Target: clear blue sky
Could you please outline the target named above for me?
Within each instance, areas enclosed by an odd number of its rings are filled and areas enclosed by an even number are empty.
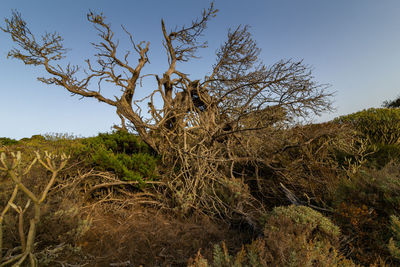
[[[250,25],[253,35],[262,51],[261,58],[267,66],[282,58],[304,59],[305,63],[313,66],[315,79],[321,83],[332,84],[331,90],[337,92],[334,101],[336,112],[324,115],[315,121],[326,121],[338,116],[371,107],[379,107],[384,100],[396,98],[400,93],[400,0],[253,0],[216,0],[215,5],[221,11],[210,23],[205,35],[209,42],[209,48],[201,51],[202,58],[188,65],[184,70],[195,78],[200,78],[209,71],[214,61],[215,50],[225,40],[227,29],[246,24]],[[34,33],[58,31],[64,38],[66,47],[71,48],[68,59],[71,63],[83,65],[84,60],[93,54],[89,43],[97,39],[94,31],[86,20],[87,10],[102,11],[116,30],[123,44],[127,40],[120,30],[121,23],[134,34],[134,39],[150,41],[150,65],[143,71],[161,73],[166,65],[166,57],[161,42],[160,18],[164,18],[168,27],[187,23],[200,14],[201,9],[209,6],[209,0],[131,1],[88,0],[84,1],[30,0],[1,0],[0,25],[4,26],[4,18],[10,16],[12,8],[18,10]],[[35,79],[46,74],[40,67],[26,66],[21,62],[5,58],[7,53],[14,45],[7,34],[0,31],[0,135],[17,139],[33,135],[53,132],[89,136],[110,130],[112,125],[120,122],[113,108],[91,99],[80,100],[77,96],[73,97],[60,87],[44,85]],[[118,88],[109,88],[110,94]],[[145,92],[151,89],[143,88]]]

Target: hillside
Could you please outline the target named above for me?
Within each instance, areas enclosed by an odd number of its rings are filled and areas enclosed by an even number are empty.
[[[234,173],[231,178],[218,179],[208,174],[203,177],[214,180],[180,179],[181,172],[167,159],[157,154],[136,135],[121,131],[85,138],[62,135],[33,136],[19,140],[0,138],[1,161],[0,166],[1,191],[0,196],[1,225],[0,246],[2,267],[23,260],[41,266],[308,266],[387,266],[400,264],[400,221],[398,217],[400,209],[400,109],[370,109],[335,119],[329,123],[280,127],[276,124],[266,129],[248,147],[256,157],[241,162],[221,171]],[[185,190],[197,186],[197,191]],[[205,183],[200,186],[191,182]]]

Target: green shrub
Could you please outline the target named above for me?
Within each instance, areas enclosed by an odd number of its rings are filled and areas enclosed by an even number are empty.
[[[279,229],[279,219],[288,219],[294,224],[299,227],[306,227],[310,231],[319,230],[314,233],[318,238],[323,239],[327,237],[332,239],[336,239],[340,234],[340,229],[335,225],[326,217],[325,217],[320,213],[308,207],[304,206],[298,206],[293,205],[289,206],[282,206],[274,208],[266,222],[265,229],[274,231],[278,227]],[[276,222],[272,224],[271,222]]]
[[[379,257],[390,257],[387,245],[391,234],[386,230],[389,223],[390,215],[400,213],[400,164],[395,162],[391,162],[380,169],[364,168],[348,178],[344,178],[337,190],[336,198],[333,202],[336,211],[335,219],[335,223],[340,226],[344,234],[349,237],[350,241],[348,247],[352,252],[351,256],[360,263],[365,264],[369,264]]]
[[[388,108],[396,108],[400,107],[400,97],[399,95],[396,99],[392,100],[387,100],[383,102],[382,106]]]
[[[390,218],[391,224],[391,229],[393,233],[394,237],[395,238],[392,237],[389,241],[388,248],[390,252],[391,255],[398,260],[400,260],[400,221],[398,217],[394,215],[393,214]]]
[[[364,137],[371,141],[372,144],[400,144],[400,109],[393,109],[381,108],[379,109],[372,108],[365,110],[348,115],[340,117],[334,120],[337,122],[344,123],[349,123],[354,126],[357,131]]]
[[[130,155],[126,154],[116,154],[108,150],[100,149],[97,151],[92,153],[92,162],[104,170],[108,170],[113,171],[122,179],[129,181],[138,181],[142,182],[143,177],[144,178],[150,179],[154,178],[154,172],[157,162],[156,158],[148,154],[140,153]]]
[[[359,136],[366,141],[366,151],[368,163],[367,165],[380,168],[387,164],[391,160],[400,158],[400,109],[386,108],[374,109],[376,108],[372,108],[334,119],[334,121],[338,123],[343,123],[350,124]]]
[[[45,136],[35,135],[30,138],[24,138],[18,141],[6,138],[0,139],[0,144],[2,144],[4,139],[7,145],[14,145],[16,150],[26,151],[32,154],[35,150],[48,151],[54,153],[65,153],[71,155],[71,161],[76,163],[83,167],[84,166],[101,170],[114,172],[120,179],[130,181],[138,181],[138,186],[144,186],[144,180],[151,180],[156,177],[155,172],[158,160],[156,154],[136,135],[121,131],[117,131],[112,133],[102,133],[95,137],[83,138],[79,138],[70,134],[46,134]]]
[[[230,255],[224,243],[221,245],[215,245],[211,264],[198,253],[195,259],[190,262],[189,266],[195,267],[206,266],[236,267],[247,266],[334,266],[355,266],[355,264],[338,253],[338,243],[340,232],[338,227],[320,213],[305,206],[296,206],[293,205],[285,207],[276,207],[266,218],[264,232],[264,236],[243,247],[234,257]]]
[[[336,198],[336,205],[344,202],[371,207],[382,216],[388,217],[392,214],[400,210],[400,164],[396,162],[390,162],[381,169],[368,169],[366,168],[358,172],[348,179],[344,179],[338,188]]]
[[[18,142],[17,140],[8,138],[6,137],[1,137],[0,140],[0,145],[5,145],[5,146],[17,144]]]
[[[264,234],[268,252],[268,261],[274,266],[335,266],[345,259],[338,255],[337,250],[340,233],[340,229],[327,218],[320,213],[308,207],[291,205],[287,206],[276,207],[266,219]]]
[[[138,181],[140,186],[144,185],[144,180],[150,180],[155,178],[155,170],[157,165],[158,159],[155,154],[138,136],[121,131],[111,133],[99,134],[98,136],[80,140],[83,145],[74,152],[77,157],[83,157],[86,162],[103,170],[112,171],[121,179],[129,181]]]
[[[117,131],[112,133],[100,133],[98,136],[86,139],[85,143],[86,143],[92,146],[100,145],[104,147],[106,150],[110,150],[115,153],[123,153],[127,154],[142,153],[153,153],[148,145],[147,145],[141,140],[139,136],[123,131]]]

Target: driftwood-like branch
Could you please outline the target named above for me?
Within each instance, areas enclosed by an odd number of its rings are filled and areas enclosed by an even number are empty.
[[[33,253],[34,249],[34,241],[36,234],[36,227],[40,220],[41,211],[41,207],[45,200],[49,191],[55,183],[55,179],[58,173],[65,167],[68,160],[68,156],[61,155],[58,166],[55,162],[56,157],[49,153],[45,152],[45,158],[42,157],[39,152],[36,152],[36,156],[26,169],[22,171],[20,170],[21,158],[22,157],[20,152],[14,153],[11,154],[11,161],[7,160],[7,155],[3,152],[0,157],[0,170],[6,172],[15,185],[14,190],[6,206],[3,210],[0,216],[0,266],[6,266],[14,262],[16,263],[12,266],[19,266],[24,263],[28,257],[31,266],[37,266],[37,261]],[[19,221],[18,230],[20,237],[22,253],[4,262],[1,262],[2,224],[4,216],[11,206],[19,215]],[[25,186],[22,181],[22,177],[28,174],[33,166],[37,161],[44,168],[51,172],[51,177],[45,188],[42,192],[40,196],[38,196]],[[23,215],[29,207],[32,200],[33,204],[34,212],[34,217],[30,219],[30,224],[28,233],[26,237],[24,236]],[[14,200],[18,192],[20,190],[28,197],[28,201],[23,209],[13,203]]]

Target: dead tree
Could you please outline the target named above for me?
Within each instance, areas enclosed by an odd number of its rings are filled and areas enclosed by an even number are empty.
[[[12,160],[7,160],[6,153],[2,152],[0,155],[0,172],[5,172],[8,177],[12,180],[15,185],[14,190],[9,199],[0,216],[0,266],[9,266],[10,264],[15,262],[14,266],[21,266],[29,257],[30,266],[32,267],[37,266],[37,260],[34,254],[34,243],[37,230],[37,226],[40,221],[41,215],[41,210],[50,190],[56,181],[57,176],[62,169],[66,166],[69,157],[64,154],[58,157],[46,151],[44,159],[39,152],[35,152],[36,156],[26,169],[23,171],[21,167],[22,163],[22,152],[12,153]],[[21,253],[2,262],[2,224],[5,215],[10,208],[10,207],[17,211],[19,220],[18,228],[21,244]],[[22,178],[30,173],[32,167],[37,161],[44,168],[51,173],[51,177],[47,184],[40,194],[36,194],[24,185]],[[29,208],[31,202],[33,202],[34,215],[29,222],[29,230],[25,238],[23,223],[25,211]],[[14,203],[13,203],[20,189],[28,199],[24,209]],[[57,158],[59,158],[60,163],[56,163]]]
[[[216,61],[210,70],[210,74],[200,80],[191,80],[184,70],[178,69],[177,64],[195,59],[197,50],[206,47],[206,42],[200,41],[209,20],[216,15],[217,10],[212,3],[208,9],[203,10],[200,17],[192,21],[190,25],[169,30],[162,19],[161,26],[163,37],[163,45],[168,56],[168,68],[161,74],[141,73],[148,62],[149,42],[135,42],[132,34],[122,27],[130,39],[133,52],[137,53],[138,63],[132,65],[129,61],[130,51],[122,56],[117,53],[119,44],[110,25],[106,23],[103,14],[88,13],[87,20],[97,29],[100,41],[93,43],[96,60],[86,60],[86,68],[82,72],[80,67],[74,65],[60,66],[56,62],[66,56],[66,50],[62,44],[63,38],[57,33],[47,33],[38,38],[31,32],[19,13],[14,12],[10,18],[5,20],[4,32],[8,33],[17,46],[9,52],[8,57],[20,60],[29,65],[43,66],[50,76],[38,80],[47,84],[61,86],[73,94],[85,97],[91,97],[115,107],[118,115],[121,119],[121,129],[133,128],[147,144],[174,164],[178,164],[181,172],[173,175],[174,179],[170,183],[171,188],[182,190],[182,198],[191,198],[182,201],[191,206],[198,204],[212,182],[227,187],[229,183],[225,178],[236,179],[233,171],[235,162],[254,157],[238,147],[246,146],[252,138],[250,133],[256,134],[277,124],[295,117],[306,116],[310,113],[318,114],[331,108],[327,86],[315,82],[310,68],[301,61],[281,60],[269,66],[263,64],[259,58],[260,50],[252,38],[248,26],[240,26],[228,32],[227,39],[216,52]],[[150,90],[147,99],[138,99],[135,93],[145,76],[154,77],[158,86]],[[112,99],[106,97],[102,92],[102,86],[107,82],[112,84],[123,93]],[[151,116],[146,117],[140,112],[145,108]],[[221,200],[222,209],[226,208],[226,203]],[[214,204],[222,199],[212,199]]]

